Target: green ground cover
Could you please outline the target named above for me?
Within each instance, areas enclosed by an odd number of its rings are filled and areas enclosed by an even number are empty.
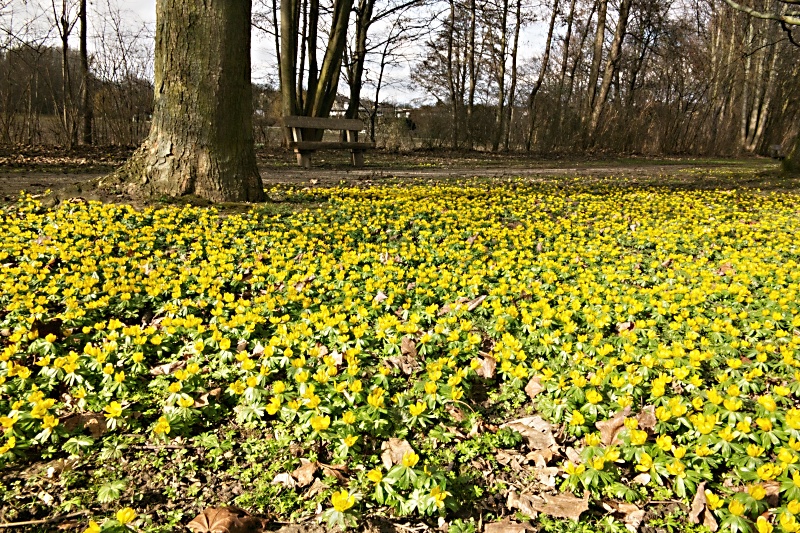
[[[315,206],[297,211],[260,208],[222,215],[209,207],[171,206],[143,209],[81,201],[46,210],[30,197],[2,208],[0,223],[0,425],[0,517],[5,523],[60,518],[76,529],[166,531],[181,527],[206,508],[235,504],[271,524],[318,519],[344,527],[381,519],[450,524],[452,531],[472,531],[506,516],[546,531],[702,530],[797,531],[800,511],[800,410],[797,403],[800,344],[798,205],[793,194],[629,186],[612,181],[482,182],[360,188],[344,187],[279,191],[283,199]]]

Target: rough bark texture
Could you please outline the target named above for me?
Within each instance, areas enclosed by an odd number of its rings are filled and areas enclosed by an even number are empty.
[[[81,0],[79,16],[80,24],[80,50],[79,48],[81,67],[81,104],[82,136],[82,143],[86,145],[93,145],[93,134],[92,129],[93,115],[93,111],[91,103],[91,81],[89,67],[87,40],[88,27],[87,16],[87,0]]]
[[[250,77],[250,1],[208,0],[202,3],[191,0],[158,0],[155,57],[155,94],[153,120],[149,136],[120,172],[122,178],[144,195],[165,195],[174,197],[191,194],[214,201],[260,201],[264,199],[263,185],[257,169],[252,133],[252,97]]]
[[[800,174],[800,134],[798,134],[789,153],[783,162],[783,171],[790,174]]]

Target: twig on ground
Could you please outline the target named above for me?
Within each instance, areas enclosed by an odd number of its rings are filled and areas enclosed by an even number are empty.
[[[84,515],[90,511],[84,510],[65,515],[37,520],[16,522],[4,523],[0,523],[0,528],[9,528],[52,523]]]

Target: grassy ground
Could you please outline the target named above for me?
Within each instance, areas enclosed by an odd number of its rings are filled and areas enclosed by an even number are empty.
[[[251,513],[249,530],[274,530],[297,522],[307,531],[321,520],[371,531],[516,531],[523,522],[540,531],[672,531],[793,529],[800,506],[796,367],[799,344],[796,181],[780,178],[761,161],[707,168],[698,162],[658,175],[646,175],[639,166],[618,168],[617,178],[596,174],[516,178],[390,177],[377,186],[358,179],[333,188],[318,182],[270,188],[271,203],[250,208],[158,204],[139,211],[120,205],[67,201],[53,211],[28,198],[2,207],[0,254],[0,424],[0,524],[29,522],[28,531],[98,528],[178,531],[206,508],[235,505]],[[236,519],[214,514],[230,528]]]

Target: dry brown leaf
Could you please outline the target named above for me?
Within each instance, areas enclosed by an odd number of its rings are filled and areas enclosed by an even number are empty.
[[[496,366],[496,360],[488,354],[484,354],[481,358],[481,366],[476,369],[476,373],[480,376],[487,379],[491,379],[494,377]]]
[[[638,508],[636,505],[624,502],[612,502],[603,502],[603,507],[607,510],[621,517],[627,529],[633,533],[637,532],[646,512]]]
[[[470,235],[472,236],[468,237],[466,241],[467,245],[471,245],[477,240],[478,236],[476,235]]]
[[[639,429],[645,430],[649,430],[654,428],[657,422],[655,414],[655,408],[652,404],[644,407],[641,412],[637,416],[637,420]]]
[[[309,486],[314,479],[314,475],[318,468],[317,463],[304,458],[300,458],[301,465],[292,472],[292,477],[297,481],[297,485],[301,487]]]
[[[556,477],[559,473],[560,469],[556,467],[546,467],[542,468],[537,468],[535,471],[539,483],[552,489],[556,487]]]
[[[316,478],[314,482],[305,494],[303,499],[309,499],[329,488],[330,487],[317,478]]]
[[[546,467],[548,463],[552,460],[553,456],[552,450],[548,449],[544,449],[540,450],[537,450],[530,452],[526,455],[526,459],[534,463],[537,468],[542,468]]]
[[[572,447],[567,447],[565,451],[565,456],[566,454],[567,459],[575,464],[582,464],[583,460],[579,452]]]
[[[171,363],[162,364],[152,368],[150,372],[153,376],[163,375],[167,375],[172,374],[175,370],[184,368],[186,365],[186,361],[175,361]]]
[[[650,474],[646,473],[642,473],[634,477],[632,480],[634,482],[641,485],[646,485],[650,483],[651,479],[651,478]]]
[[[379,290],[374,299],[375,303],[381,303],[384,301],[388,299],[388,297],[384,292]]]
[[[506,466],[510,466],[514,471],[518,472],[522,470],[522,465],[527,462],[526,457],[516,451],[502,450],[497,450],[495,457],[496,461],[501,465]]]
[[[577,521],[582,513],[588,510],[588,505],[589,493],[587,492],[583,498],[578,498],[571,494],[567,493],[556,495],[543,495],[540,502],[532,501],[533,508],[538,511],[545,514],[556,517],[572,519]]]
[[[511,522],[509,518],[502,521],[486,524],[484,530],[485,533],[526,533],[536,531],[536,529],[529,524],[525,523],[519,523]]]
[[[612,418],[605,421],[596,422],[595,426],[601,432],[601,441],[604,446],[609,446],[613,444],[622,444],[622,441],[617,437],[624,427],[624,423],[627,417],[630,413],[630,407],[626,407],[625,409],[616,413]]]
[[[403,439],[391,438],[381,444],[381,449],[383,452],[381,455],[382,462],[387,470],[391,469],[394,465],[400,464],[405,453],[409,452],[413,452],[413,449],[407,441]]]
[[[417,351],[416,346],[414,340],[409,336],[407,335],[402,338],[401,343],[401,353],[405,356],[413,358],[417,358]]]
[[[547,449],[555,450],[556,444],[552,431],[552,426],[539,416],[533,416],[516,420],[506,423],[501,426],[513,429],[518,432],[525,438],[529,448],[533,451]]]
[[[240,339],[237,343],[236,349],[237,353],[241,353],[242,351],[246,350],[248,343],[249,342],[245,339]]]
[[[616,328],[617,333],[622,333],[626,331],[630,331],[634,329],[635,325],[635,323],[631,321],[627,321],[625,322],[617,323]]]
[[[534,518],[538,515],[538,511],[533,506],[533,497],[525,494],[519,494],[515,491],[511,490],[508,494],[506,503],[506,507],[511,510],[517,510],[530,517]]]
[[[332,477],[336,478],[340,482],[347,482],[347,475],[350,471],[346,465],[342,464],[331,464],[317,463],[322,469],[323,475],[326,477]]]
[[[528,396],[528,397],[532,399],[540,393],[543,389],[541,382],[540,376],[535,376],[530,379],[524,390]]]
[[[487,298],[487,295],[481,295],[467,303],[467,310],[471,312],[472,311],[479,307],[483,301]]]
[[[702,482],[697,487],[697,491],[692,501],[691,508],[688,516],[691,523],[697,524],[701,524],[709,528],[712,532],[718,530],[718,525],[712,511],[707,506],[707,500],[705,494],[705,488],[706,482]]]
[[[254,518],[245,511],[236,507],[221,507],[219,508],[207,508],[190,522],[187,527],[196,533],[256,533],[258,527],[262,522]]]

